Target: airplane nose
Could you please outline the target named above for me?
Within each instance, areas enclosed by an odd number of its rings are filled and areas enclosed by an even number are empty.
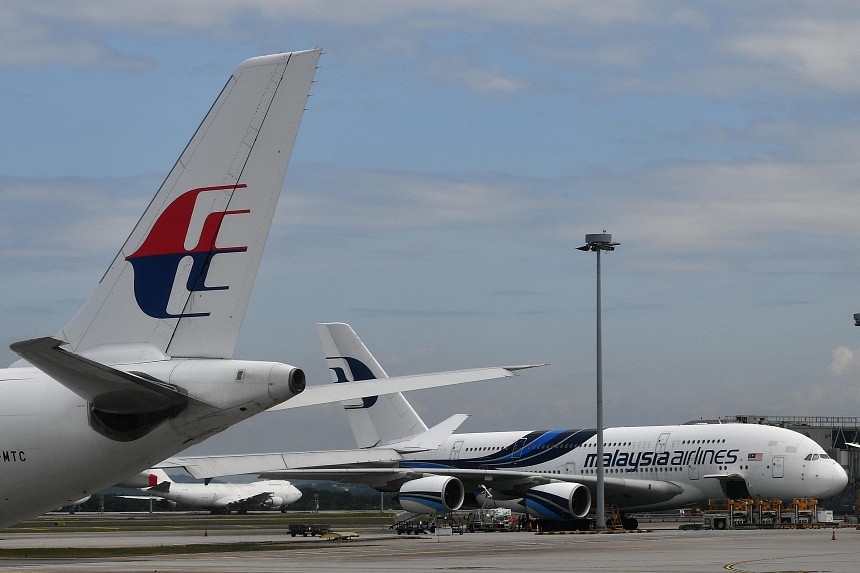
[[[826,482],[828,487],[827,492],[821,495],[821,497],[831,497],[839,494],[847,486],[848,478],[846,471],[840,464],[835,461],[832,461],[831,471],[828,473]]]

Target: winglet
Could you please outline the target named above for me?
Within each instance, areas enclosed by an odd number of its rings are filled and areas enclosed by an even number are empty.
[[[439,448],[444,441],[468,418],[468,414],[455,414],[424,432],[408,440],[380,445],[392,448],[399,452],[422,451],[431,450]]]

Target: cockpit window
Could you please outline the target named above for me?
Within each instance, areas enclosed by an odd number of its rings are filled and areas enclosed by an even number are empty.
[[[832,459],[826,454],[820,454],[820,458],[823,459]]]
[[[813,454],[808,454],[804,459],[805,461],[809,461],[813,459],[812,458]]]

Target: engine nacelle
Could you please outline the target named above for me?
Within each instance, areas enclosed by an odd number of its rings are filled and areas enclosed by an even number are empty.
[[[457,510],[463,505],[465,495],[463,483],[456,478],[448,476],[430,476],[408,481],[399,489],[398,500],[404,510],[414,513],[444,513]]]
[[[276,496],[274,496],[267,499],[262,505],[268,507],[277,508],[281,506],[284,502],[283,498]]]
[[[590,510],[591,496],[589,489],[582,484],[558,482],[532,487],[524,498],[526,509],[530,515],[555,520],[566,520],[585,517]]]
[[[163,499],[159,499],[155,501],[155,505],[160,508],[170,510],[170,511],[175,510],[177,506],[177,502],[171,500]]]

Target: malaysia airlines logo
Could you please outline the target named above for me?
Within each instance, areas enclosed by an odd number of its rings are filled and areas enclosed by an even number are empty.
[[[227,290],[228,286],[209,286],[206,282],[212,260],[217,254],[246,252],[248,246],[216,247],[216,241],[224,218],[229,215],[248,214],[251,210],[218,211],[210,213],[206,216],[197,245],[188,250],[185,244],[198,196],[206,192],[227,191],[245,188],[244,184],[191,189],[175,199],[159,216],[147,237],[136,251],[125,259],[132,264],[134,272],[134,293],[138,305],[143,312],[154,318],[176,318],[210,316],[210,312],[181,313],[171,313],[168,308],[180,262],[186,257],[191,257],[192,265],[186,284],[187,293],[206,291]]]
[[[327,357],[327,360],[333,358],[339,358],[345,361],[349,368],[353,376],[354,381],[376,380],[376,378],[368,366],[361,361],[351,357]],[[378,396],[369,396],[362,398],[362,405],[347,405],[343,407],[346,409],[363,409],[372,407],[378,401]],[[334,383],[341,383],[350,381],[342,367],[330,367],[329,369],[335,373],[337,379]]]

